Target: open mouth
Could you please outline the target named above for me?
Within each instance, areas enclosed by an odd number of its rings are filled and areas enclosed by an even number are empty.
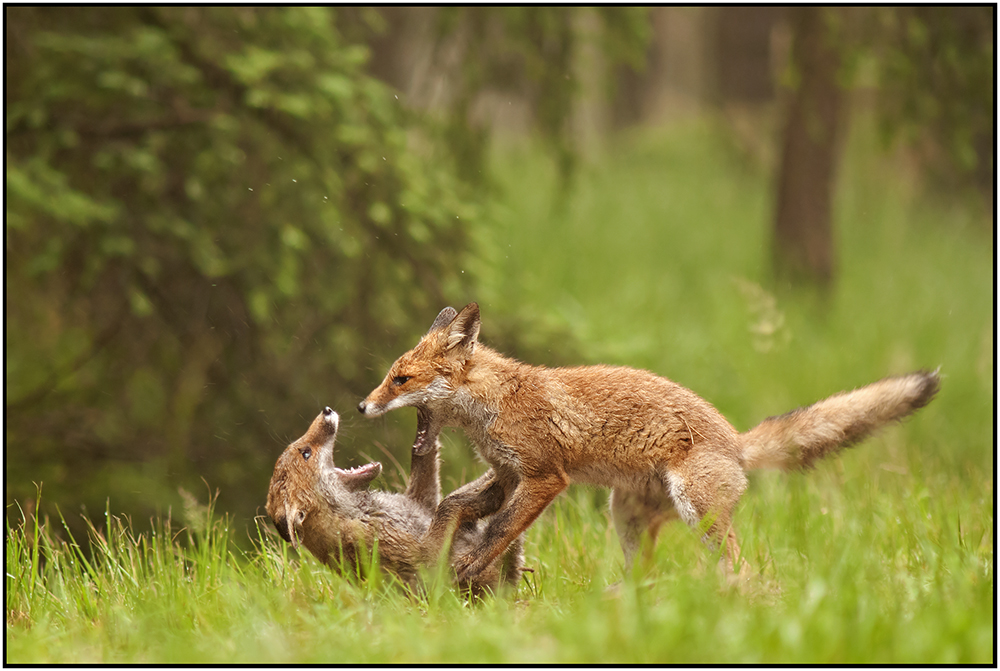
[[[355,477],[367,475],[372,471],[377,475],[381,468],[381,464],[378,462],[371,462],[371,463],[348,469],[335,468],[334,470],[343,477]]]
[[[373,480],[380,475],[383,466],[378,462],[373,462],[364,465],[348,469],[343,469],[334,467],[334,472],[339,479],[344,484],[351,490],[356,491],[365,487]]]

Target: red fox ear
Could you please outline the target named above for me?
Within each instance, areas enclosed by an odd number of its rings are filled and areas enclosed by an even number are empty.
[[[456,310],[451,307],[445,307],[437,316],[430,328],[429,328],[428,333],[445,327],[453,321],[457,314]]]
[[[447,350],[463,350],[466,356],[470,355],[474,345],[477,340],[480,329],[480,314],[478,304],[474,302],[467,305],[450,323],[448,334]]]

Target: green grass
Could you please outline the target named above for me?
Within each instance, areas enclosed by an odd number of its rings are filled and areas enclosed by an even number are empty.
[[[756,473],[735,517],[745,556],[756,576],[740,588],[727,586],[696,536],[679,524],[664,529],[650,563],[625,573],[602,492],[574,486],[527,532],[527,564],[535,570],[516,592],[471,607],[438,581],[424,598],[410,599],[387,580],[343,578],[256,529],[253,549],[244,552],[234,540],[245,533],[208,508],[191,507],[181,532],[175,520],[153,520],[153,533],[136,533],[129,521],[110,514],[91,531],[99,551],[91,558],[58,538],[59,520],[38,524],[30,511],[8,511],[6,609],[7,663],[902,663],[992,663],[994,620],[993,292],[992,237],[988,215],[922,194],[892,160],[871,155],[865,126],[854,132],[840,176],[835,206],[840,280],[825,302],[806,292],[770,289],[767,265],[770,173],[739,155],[721,130],[704,121],[622,138],[615,152],[584,168],[568,200],[554,200],[555,170],[533,147],[514,147],[496,159],[506,198],[495,206],[496,227],[481,233],[483,339],[489,342],[491,322],[516,313],[547,332],[571,332],[584,359],[647,368],[691,387],[714,403],[739,428],[846,388],[919,367],[942,368],[940,397],[915,417],[803,475]],[[443,459],[467,459],[471,451],[462,440],[449,439]]]

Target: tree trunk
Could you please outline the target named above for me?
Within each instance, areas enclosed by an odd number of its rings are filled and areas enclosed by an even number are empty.
[[[715,30],[717,69],[717,94],[720,102],[764,103],[773,100],[775,93],[771,54],[771,36],[775,25],[783,16],[785,8],[773,6],[750,5],[719,8]]]
[[[832,41],[826,18],[835,8],[808,6],[789,10],[793,34],[792,57],[798,81],[790,102],[780,165],[773,247],[776,277],[793,281],[811,281],[827,288],[833,277],[835,260],[831,221],[834,174],[838,151],[838,137],[841,124],[843,93],[836,80],[840,59]]]

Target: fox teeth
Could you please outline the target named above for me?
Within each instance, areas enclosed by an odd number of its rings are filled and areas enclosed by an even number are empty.
[[[338,469],[347,474],[354,474],[368,470],[372,468],[376,464],[372,463],[359,466],[348,469]]]

